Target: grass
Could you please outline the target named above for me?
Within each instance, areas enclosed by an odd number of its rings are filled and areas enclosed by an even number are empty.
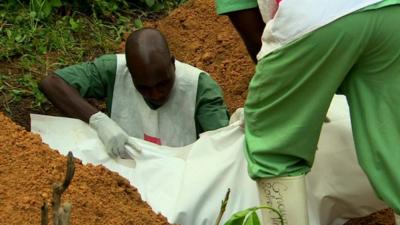
[[[75,11],[53,13],[44,19],[39,18],[37,12],[33,11],[29,4],[2,2],[0,8],[0,110],[12,117],[16,110],[32,110],[45,109],[50,105],[38,88],[38,81],[46,76],[48,72],[66,66],[90,60],[102,54],[113,53],[117,51],[125,33],[134,29],[134,15],[111,14],[108,18],[101,17],[94,13],[89,15]],[[29,99],[30,104],[13,107],[9,105],[18,105],[24,99]]]
[[[29,74],[24,74],[16,79],[14,79],[10,76],[0,74],[0,92],[2,96],[2,102],[3,106],[7,113],[12,114],[11,107],[10,109],[10,104],[19,103],[23,98],[27,98],[27,97],[32,99],[31,104],[29,107],[32,108],[42,107],[47,101],[45,97],[42,93],[38,88],[37,81]]]

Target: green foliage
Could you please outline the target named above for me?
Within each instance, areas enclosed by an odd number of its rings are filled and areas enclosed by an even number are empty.
[[[30,8],[21,8],[13,11],[9,9],[8,13],[0,10],[0,60],[9,60],[25,56],[26,55],[43,56],[50,52],[55,52],[59,55],[69,56],[74,59],[73,61],[83,60],[83,58],[78,56],[84,56],[84,53],[89,54],[95,50],[97,53],[114,51],[122,37],[123,33],[132,29],[128,18],[121,15],[116,18],[117,22],[110,22],[99,19],[94,15],[90,17],[79,13],[74,13],[68,16],[52,15],[45,21],[37,17],[37,13],[30,11]]]
[[[124,0],[86,0],[92,7],[93,11],[91,12],[93,12],[104,17],[108,17],[113,15],[114,14],[118,14],[120,10],[124,9],[128,9],[128,5],[126,1]],[[76,1],[80,2],[81,1],[75,0]]]
[[[274,212],[278,215],[280,222],[281,225],[284,225],[283,219],[281,213],[277,210],[269,206],[259,206],[261,207],[256,207],[250,208],[236,213],[223,225],[261,225],[261,223],[256,212],[258,210],[262,209],[266,210],[270,210]]]
[[[32,17],[36,17],[39,19],[44,19],[48,17],[51,13],[54,8],[57,8],[61,6],[62,5],[60,0],[30,0],[29,4]]]
[[[11,79],[11,77],[4,75],[0,75],[0,91],[3,97],[3,105],[8,105],[12,103],[16,103],[20,102],[24,98],[32,98],[31,104],[31,108],[38,108],[48,101],[40,90],[39,90],[37,81],[33,78],[31,74],[25,74],[16,80]]]
[[[141,29],[143,27],[143,23],[141,19],[137,18],[139,19],[135,19],[134,22],[134,27],[137,29]]]
[[[35,108],[35,107],[39,107],[44,103],[46,102],[46,99],[42,92],[39,89],[37,81],[33,78],[31,74],[26,74],[21,77],[22,78],[17,79],[17,82],[21,88],[19,90],[17,89],[20,93],[26,96],[32,97],[34,99],[32,107]],[[15,90],[16,89],[12,90],[15,91]]]
[[[29,11],[33,14],[31,15],[40,19],[40,20],[47,19],[53,13],[58,11],[58,13],[65,11],[77,11],[89,15],[95,14],[98,16],[105,18],[112,15],[118,14],[120,10],[129,9],[128,5],[127,0],[21,0],[17,1],[13,0],[9,0],[9,1],[3,4],[10,9],[17,9],[21,7],[29,7]]]
[[[77,32],[82,30],[82,24],[81,24],[79,19],[75,20],[74,18],[70,17],[69,20],[70,27],[73,32]]]
[[[131,15],[122,14],[130,10],[130,7],[147,7],[151,10],[158,11],[165,9],[169,9],[179,4],[184,0],[139,0],[145,5],[132,5],[130,1],[122,0],[30,0],[11,1],[0,4],[0,16],[0,56],[0,60],[4,60],[22,56],[26,54],[35,55],[43,55],[49,52],[56,51],[61,51],[65,53],[70,53],[76,51],[84,51],[81,47],[83,42],[97,41],[97,44],[84,45],[108,51],[112,44],[109,41],[119,41],[124,33],[130,29],[132,21],[128,20]],[[140,18],[136,18],[133,22],[134,28],[141,28],[143,24]],[[58,11],[68,11],[67,16],[60,13],[53,13]],[[89,14],[82,14],[86,9],[90,9]]]
[[[140,1],[142,4],[143,5],[152,11],[158,12],[162,11],[169,10],[176,7],[186,1],[187,0],[140,0]]]

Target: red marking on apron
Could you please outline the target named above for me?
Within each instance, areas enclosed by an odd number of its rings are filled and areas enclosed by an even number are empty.
[[[160,139],[156,137],[151,136],[146,134],[144,134],[144,140],[149,141],[147,142],[151,142],[155,144],[161,145],[161,139]]]

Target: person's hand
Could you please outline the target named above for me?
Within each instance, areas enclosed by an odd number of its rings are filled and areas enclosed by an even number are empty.
[[[129,158],[133,159],[137,158],[138,155],[142,152],[141,148],[137,142],[135,138],[131,137],[129,137],[127,143],[125,145],[125,154],[126,152],[125,158]]]
[[[120,128],[116,122],[115,122],[102,112],[97,112],[90,117],[89,121],[89,125],[96,130],[99,137],[103,143],[105,147],[106,151],[110,157],[115,158],[119,156],[125,158],[126,154],[125,145],[128,141],[128,136],[125,131]]]

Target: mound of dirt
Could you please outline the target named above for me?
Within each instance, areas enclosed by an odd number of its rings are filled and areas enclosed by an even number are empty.
[[[40,224],[40,209],[44,201],[50,203],[52,192],[51,188],[53,183],[64,180],[66,165],[66,158],[42,143],[41,138],[37,135],[31,133],[19,126],[14,124],[11,120],[0,113],[0,156],[0,224],[5,225]],[[71,184],[63,196],[64,200],[72,203],[72,220],[73,224],[144,225],[168,225],[167,220],[161,215],[156,215],[146,203],[142,202],[139,194],[135,188],[129,185],[129,181],[115,173],[108,170],[102,166],[84,165],[77,159],[75,174]]]

